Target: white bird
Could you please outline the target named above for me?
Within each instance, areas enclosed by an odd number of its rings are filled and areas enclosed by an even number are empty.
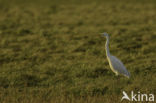
[[[130,76],[130,74],[127,70],[123,64],[119,59],[114,56],[111,55],[109,49],[109,35],[106,33],[102,33],[102,35],[106,37],[107,40],[105,45],[106,53],[107,58],[110,66],[111,70],[117,75],[121,74],[129,78]]]

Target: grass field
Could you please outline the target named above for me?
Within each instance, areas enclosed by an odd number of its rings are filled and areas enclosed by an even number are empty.
[[[35,1],[27,0],[0,0],[0,103],[120,103],[122,96],[123,96],[122,91],[126,91],[129,95],[131,91],[145,93],[151,93],[156,94],[156,12],[156,4],[155,0],[108,0],[85,0],[87,1],[79,0],[59,0],[61,1],[53,0],[40,1],[34,0]],[[106,32],[110,34],[110,52],[121,60],[131,74],[131,78],[128,79],[123,76],[116,77],[114,73],[110,69],[105,53],[105,42],[107,40],[98,33]],[[129,103],[125,99],[122,103]]]

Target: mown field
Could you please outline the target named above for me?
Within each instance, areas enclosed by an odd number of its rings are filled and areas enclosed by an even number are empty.
[[[56,0],[48,0],[44,1],[38,0],[30,1],[32,0],[0,0],[0,103],[120,103],[123,95],[121,91],[126,91],[129,95],[133,90],[136,94],[139,90],[142,93],[152,93],[156,95],[156,11],[156,2],[153,0],[108,0],[88,0],[84,1],[68,0],[69,1],[63,0],[58,1]],[[116,77],[114,73],[110,69],[105,52],[105,45],[106,39],[99,34],[106,31],[110,36],[110,52],[121,60],[131,74],[130,80],[123,76]],[[129,103],[125,99],[122,103]]]

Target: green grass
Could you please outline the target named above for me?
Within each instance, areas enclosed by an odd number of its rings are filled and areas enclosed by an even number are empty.
[[[13,1],[5,0],[0,0],[0,103],[118,103],[121,99],[123,90],[129,93],[133,90],[137,93],[139,91],[142,93],[151,93],[156,94],[156,41],[156,14],[155,1],[153,0],[145,1],[147,0],[129,1],[125,0],[107,1],[98,0],[96,1],[92,0],[80,1],[71,0],[67,1],[63,0],[58,1],[56,0],[39,1],[35,0],[34,1],[26,0],[28,1],[12,0]],[[99,33],[103,32],[106,32],[110,34],[110,49],[111,53],[122,61],[131,74],[131,78],[129,80],[122,75],[118,79],[112,71],[111,71],[106,58],[104,45],[106,40]],[[129,102],[125,100],[124,103]]]

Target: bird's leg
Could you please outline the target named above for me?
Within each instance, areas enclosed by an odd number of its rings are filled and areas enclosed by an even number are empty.
[[[120,75],[117,75],[117,80],[121,79],[120,78]]]
[[[120,78],[120,75],[117,73],[115,73],[116,75],[117,80],[121,79]]]

